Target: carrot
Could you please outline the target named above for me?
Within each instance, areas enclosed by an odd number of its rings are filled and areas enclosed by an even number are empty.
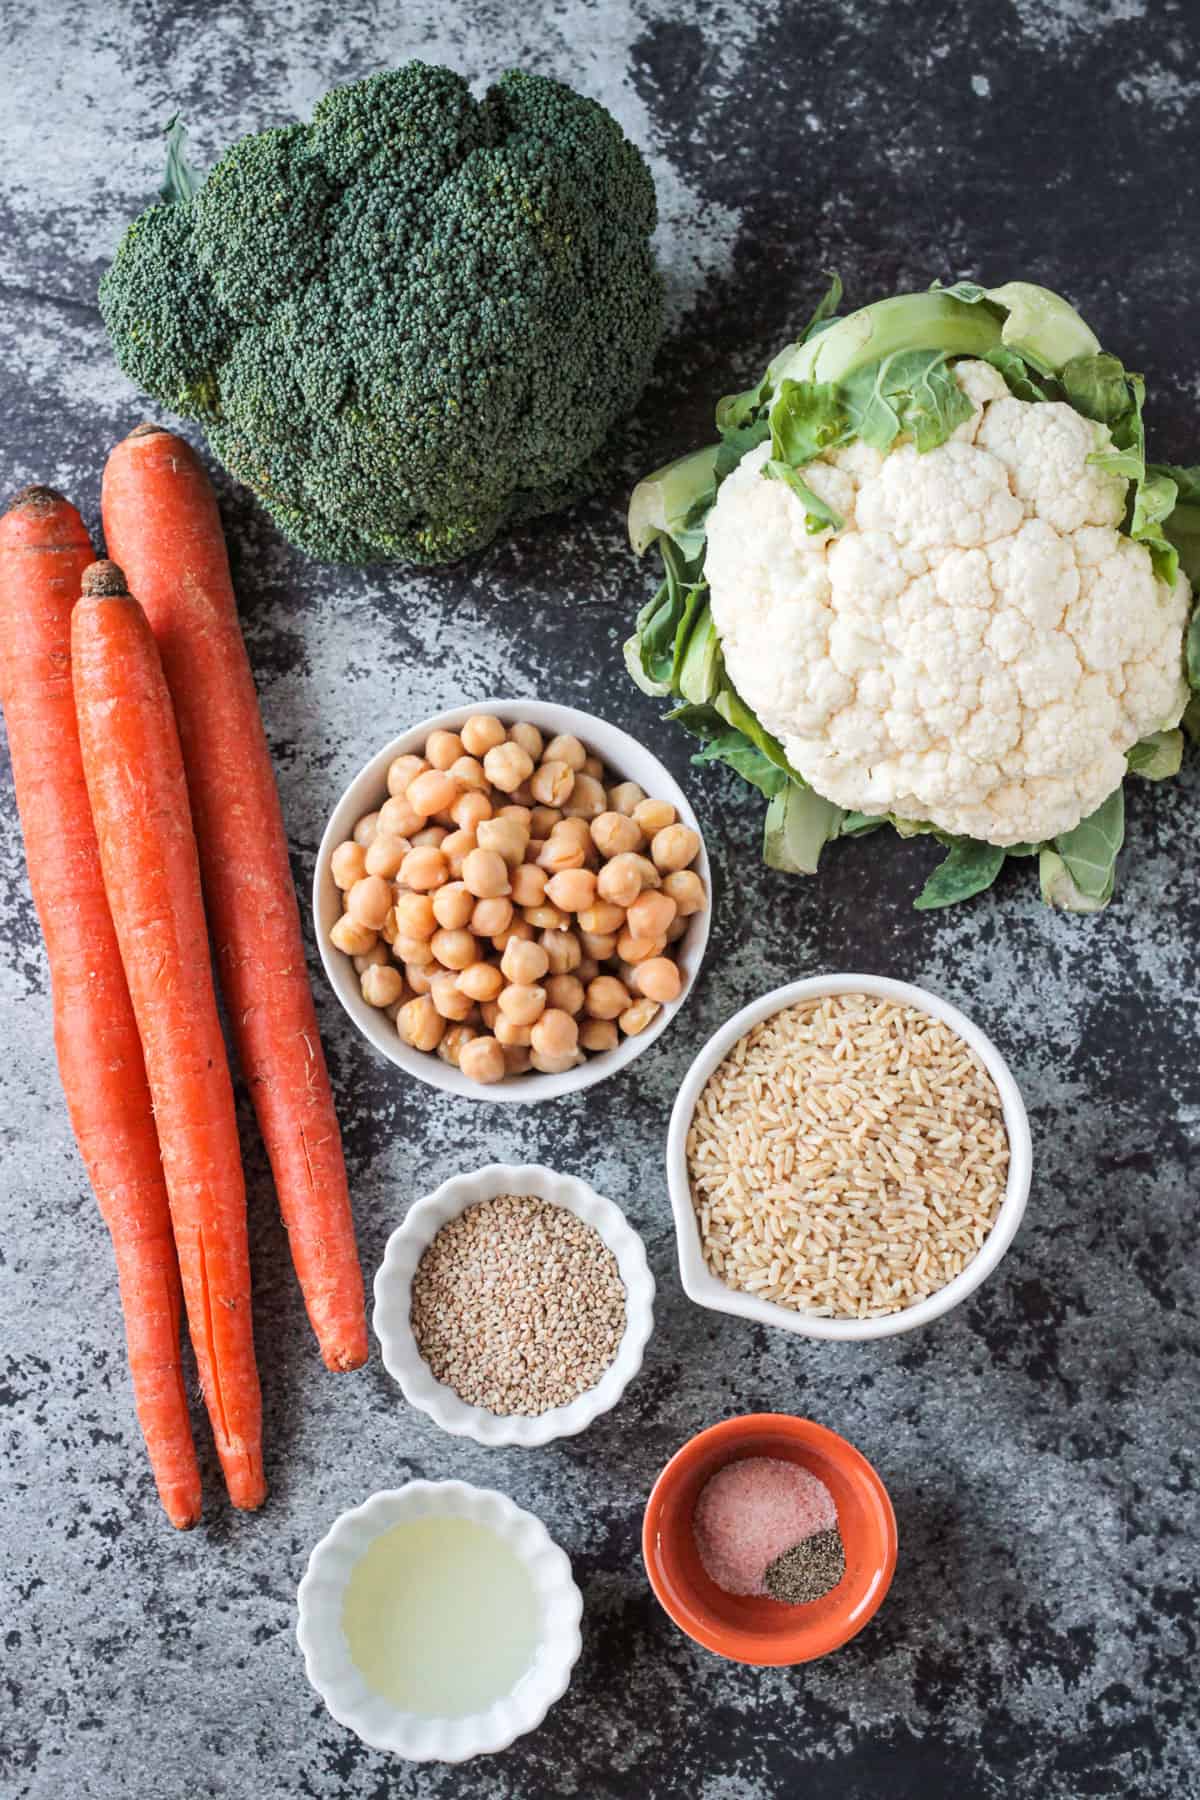
[[[85,570],[71,629],[73,683],[82,757],[108,900],[139,1032],[155,1114],[189,1326],[202,1386],[230,1496],[237,1507],[256,1508],[265,1496],[261,1448],[261,1402],[252,1335],[246,1201],[231,1083],[212,982],[195,838],[190,821],[182,753],[153,632],[115,564],[99,561]]]
[[[95,555],[77,510],[53,489],[33,487],[18,493],[0,523],[0,683],[31,888],[46,944],[52,986],[56,1051],[72,1129],[114,1247],[135,1403],[160,1498],[171,1524],[187,1529],[201,1517],[201,1490],[180,1356],[180,1280],[153,1114],[136,1024],[105,893],[81,758],[71,681],[70,622],[83,571]]]
[[[101,501],[109,551],[125,570],[156,634],[178,719],[218,970],[237,1053],[256,1108],[302,1293],[325,1363],[332,1369],[358,1368],[367,1357],[364,1295],[338,1124],[317,1026],[277,789],[237,610],[217,504],[205,471],[187,442],[155,426],[142,425],[112,451],[105,468]]]

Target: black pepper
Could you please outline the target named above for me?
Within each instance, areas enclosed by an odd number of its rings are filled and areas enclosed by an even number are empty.
[[[801,1540],[774,1560],[765,1571],[764,1583],[767,1593],[778,1601],[790,1605],[809,1604],[824,1597],[841,1581],[846,1569],[844,1546],[840,1533],[836,1527],[815,1532]]]

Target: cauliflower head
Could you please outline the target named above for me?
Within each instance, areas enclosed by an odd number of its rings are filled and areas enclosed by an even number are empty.
[[[1043,843],[1073,829],[1120,785],[1134,744],[1179,722],[1189,698],[1181,651],[1192,598],[1186,577],[1158,580],[1149,549],[1120,532],[1129,482],[1088,458],[1111,447],[1109,431],[1060,401],[1022,401],[989,362],[966,360],[952,372],[972,411],[943,444],[921,453],[910,439],[883,453],[860,440],[826,452],[803,470],[806,485],[843,524],[816,531],[804,500],[783,481],[762,479],[771,444],[751,449],[720,487],[708,519],[704,574],[728,674],[741,698],[782,744],[789,763],[820,796],[868,816],[891,814],[999,846]]]

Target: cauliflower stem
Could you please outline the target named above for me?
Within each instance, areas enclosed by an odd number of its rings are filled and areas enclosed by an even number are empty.
[[[947,851],[914,903],[922,911],[962,901],[990,888],[1008,857],[1038,858],[1042,899],[1060,910],[1094,914],[1111,899],[1124,831],[1124,773],[1159,781],[1179,772],[1185,733],[1200,740],[1200,616],[1190,590],[1200,577],[1200,470],[1146,461],[1143,387],[1059,295],[1023,281],[987,289],[971,281],[890,298],[841,317],[842,284],[835,275],[799,340],[780,353],[755,385],[718,403],[719,440],[644,478],[630,499],[630,538],[639,554],[656,543],[665,574],[624,649],[629,673],[645,692],[675,700],[670,716],[703,742],[696,763],[725,762],[768,799],[763,858],[775,869],[815,874],[824,844],[891,826],[902,836],[932,835]]]

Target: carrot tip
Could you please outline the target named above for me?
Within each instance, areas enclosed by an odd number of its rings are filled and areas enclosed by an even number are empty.
[[[67,503],[64,495],[48,485],[31,484],[24,487],[14,494],[6,510],[7,514],[22,511],[37,513],[47,513],[59,506]]]
[[[116,563],[109,560],[97,560],[84,570],[81,582],[81,592],[84,597],[119,597],[128,595],[128,589],[124,573]]]

